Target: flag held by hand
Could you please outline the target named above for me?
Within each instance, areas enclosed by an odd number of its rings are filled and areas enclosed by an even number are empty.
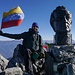
[[[8,13],[4,12],[3,13],[3,17],[2,22],[1,29],[15,26],[19,26],[23,20],[24,18],[24,14],[20,7],[18,5],[17,9],[15,6],[15,8],[10,10]]]

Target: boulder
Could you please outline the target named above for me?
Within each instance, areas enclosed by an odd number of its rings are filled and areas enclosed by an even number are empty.
[[[66,66],[63,70],[62,73],[62,75],[75,75],[75,64],[69,64],[67,65]]]
[[[24,71],[25,71],[24,60],[20,52],[20,50],[22,50],[21,46],[23,45],[19,44],[18,44],[16,48],[14,50],[13,56],[10,60],[6,68],[19,67]]]
[[[0,72],[4,71],[9,61],[0,54]]]
[[[14,68],[8,68],[4,70],[4,71],[0,73],[0,75],[23,75],[23,70],[22,72],[21,68],[17,67],[12,67]]]

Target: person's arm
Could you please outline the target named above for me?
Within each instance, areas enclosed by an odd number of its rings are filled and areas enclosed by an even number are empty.
[[[12,34],[4,33],[1,31],[0,30],[0,35],[6,37],[13,39],[23,39],[25,36],[25,32],[20,34]]]

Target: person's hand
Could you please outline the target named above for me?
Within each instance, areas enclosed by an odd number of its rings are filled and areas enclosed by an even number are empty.
[[[0,29],[0,35],[4,34],[3,33]]]

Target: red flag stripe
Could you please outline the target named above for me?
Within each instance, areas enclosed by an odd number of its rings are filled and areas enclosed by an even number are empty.
[[[15,26],[19,26],[23,20],[24,19],[19,19],[21,20],[15,20],[6,22],[2,22],[1,29],[10,27]]]

